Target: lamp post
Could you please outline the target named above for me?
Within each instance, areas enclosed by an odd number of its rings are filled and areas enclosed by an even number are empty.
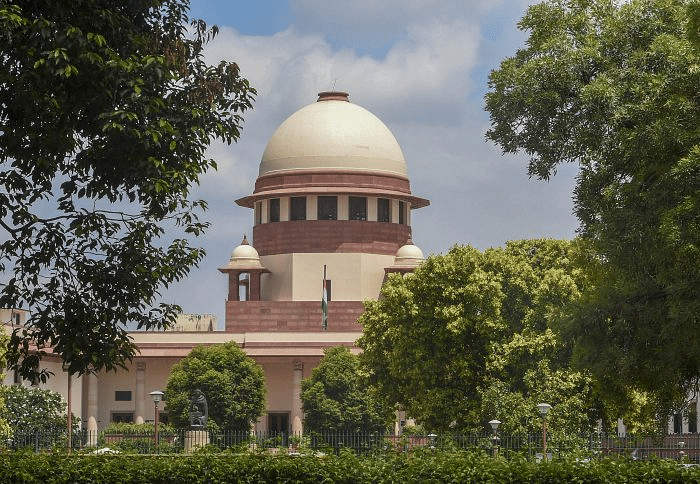
[[[551,405],[544,403],[538,403],[537,407],[542,417],[542,439],[543,457],[544,461],[547,461],[547,453],[546,432],[546,417],[548,413],[551,408]]]
[[[489,422],[493,430],[492,445],[492,452],[494,458],[498,456],[498,444],[500,439],[497,434],[498,427],[501,423],[501,421],[495,419],[490,421]]]
[[[433,433],[430,433],[428,436],[430,443],[430,447],[433,452],[435,451],[435,442],[437,435]]]
[[[164,394],[162,391],[151,391],[150,394],[153,400],[155,409],[154,431],[155,437],[155,452],[158,453],[158,443],[159,437],[158,433],[159,413],[159,408],[158,406],[161,401]]]

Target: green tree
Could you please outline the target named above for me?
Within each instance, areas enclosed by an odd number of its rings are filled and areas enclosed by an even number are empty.
[[[23,377],[32,378],[45,351],[60,353],[72,374],[114,369],[133,357],[135,348],[124,329],[128,322],[145,329],[161,328],[173,321],[178,307],[158,303],[159,291],[183,277],[205,254],[183,237],[198,236],[208,224],[198,218],[207,203],[191,199],[190,188],[204,172],[217,166],[204,152],[213,138],[229,143],[238,139],[244,110],[251,108],[254,91],[240,75],[237,64],[223,62],[213,67],[204,62],[202,49],[217,29],[209,30],[203,22],[188,20],[189,0],[136,0],[125,2],[78,0],[68,3],[49,0],[0,0],[0,195],[0,274],[6,274],[0,285],[0,306],[31,309],[31,318],[11,335],[8,357],[10,365],[20,365]],[[172,239],[164,232],[167,226],[176,234]],[[29,350],[33,341],[40,351]]]
[[[594,386],[590,375],[568,368],[572,348],[560,338],[557,328],[567,306],[578,298],[586,280],[586,272],[579,270],[579,249],[575,243],[550,240],[508,242],[505,248],[490,249],[482,253],[474,248],[455,246],[445,256],[432,256],[410,275],[390,277],[379,300],[369,303],[361,319],[363,334],[357,344],[363,349],[361,360],[373,383],[391,401],[397,402],[429,429],[483,430],[489,420],[497,418],[503,422],[503,430],[510,433],[529,433],[540,427],[536,404],[543,400],[554,406],[552,417],[558,420],[560,430],[579,432],[590,428],[591,420],[597,413],[589,410],[595,406]]]
[[[378,397],[370,386],[368,378],[361,371],[358,357],[350,352],[348,348],[340,346],[326,349],[320,364],[313,371],[311,377],[303,380],[301,397],[304,413],[304,429],[308,432],[386,432],[394,418],[393,406]]]
[[[34,446],[38,438],[42,446],[53,445],[63,442],[63,437],[67,429],[66,404],[59,393],[47,389],[33,388],[28,388],[21,385],[11,385],[9,386],[0,386],[0,399],[4,400],[5,406],[0,415],[8,424],[15,438],[17,445],[22,445],[23,442],[30,446]],[[77,432],[79,428],[79,419],[73,415],[73,431]]]
[[[668,409],[696,385],[700,371],[700,277],[700,184],[700,105],[697,101],[697,87],[700,83],[700,46],[697,41],[700,12],[697,2],[689,0],[632,0],[624,3],[607,0],[552,0],[530,7],[518,26],[530,34],[527,43],[490,75],[486,105],[492,124],[486,135],[507,153],[524,152],[530,156],[529,175],[548,180],[561,163],[575,162],[580,167],[573,198],[582,236],[592,243],[599,265],[596,281],[585,294],[569,329],[577,341],[579,362],[593,370],[607,393],[631,404],[630,394],[653,393],[660,410]]]
[[[497,418],[503,422],[502,431],[512,434],[534,434],[541,425],[539,414],[535,409],[538,403],[545,402],[554,406],[550,415],[552,434],[560,438],[590,430],[596,418],[603,416],[603,409],[596,401],[595,384],[589,372],[570,369],[571,345],[562,338],[559,332],[560,323],[567,316],[571,303],[577,301],[588,282],[586,253],[579,241],[533,240],[509,241],[504,248],[485,250],[486,267],[500,277],[504,297],[501,307],[501,315],[508,329],[492,344],[486,367],[486,379],[480,390],[482,422]]]
[[[5,416],[7,413],[4,396],[0,392],[0,436],[11,437],[12,431]],[[5,360],[5,350],[8,339],[5,329],[5,321],[0,321],[0,370],[2,370],[6,367]],[[5,375],[0,371],[0,380],[4,379]]]
[[[184,358],[174,366],[167,383],[164,396],[169,418],[176,428],[189,428],[190,400],[195,390],[200,390],[208,401],[209,427],[232,431],[249,431],[252,424],[264,413],[266,395],[263,369],[240,348],[234,340],[223,344],[210,346],[197,346]]]

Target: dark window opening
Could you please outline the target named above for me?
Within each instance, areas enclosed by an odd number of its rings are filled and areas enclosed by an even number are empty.
[[[318,196],[318,220],[337,220],[337,196]]]
[[[688,413],[688,433],[697,433],[698,429],[698,416],[696,408],[696,402],[691,402],[691,407]]]
[[[262,202],[256,202],[255,205],[255,212],[256,224],[258,225],[262,223]]]
[[[167,412],[163,411],[159,411],[159,413],[158,417],[159,423],[165,424],[169,424],[169,417]]]
[[[677,413],[673,415],[673,433],[678,434],[682,433],[682,417],[680,413]]]
[[[391,222],[391,204],[389,199],[383,198],[377,198],[377,220],[380,222]]]
[[[130,391],[115,391],[115,401],[131,401],[132,399],[132,392]]]
[[[248,273],[240,273],[238,277],[238,301],[247,301],[249,300],[250,274]]]
[[[289,433],[289,413],[268,413],[268,432],[273,435],[282,433],[287,434]]]
[[[367,197],[359,197],[349,196],[349,220],[367,220]]]
[[[134,423],[134,412],[112,412],[111,417],[111,421],[114,423]]]
[[[290,220],[294,221],[299,220],[306,220],[306,197],[291,197],[290,202]]]
[[[280,198],[274,198],[269,200],[269,222],[280,222]]]
[[[406,223],[405,210],[405,202],[401,201],[399,203],[399,224],[403,224],[402,225]]]

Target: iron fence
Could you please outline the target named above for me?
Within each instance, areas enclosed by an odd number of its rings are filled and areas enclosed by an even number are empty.
[[[157,444],[153,432],[89,432],[85,430],[72,433],[70,447],[66,432],[31,432],[15,429],[10,435],[0,435],[0,451],[31,450],[35,452],[78,450],[85,452],[160,454],[226,450],[292,454],[311,453],[337,453],[346,449],[362,455],[385,452],[423,452],[457,450],[477,450],[506,458],[521,456],[532,459],[542,458],[542,435],[464,434],[405,434],[399,435],[353,432],[315,432],[302,434],[255,432],[165,430],[159,433]],[[609,456],[619,456],[637,460],[661,458],[700,463],[700,434],[675,434],[659,436],[621,436],[596,433],[582,436],[551,436],[547,442],[548,458],[559,458],[573,454],[581,458],[601,458]]]

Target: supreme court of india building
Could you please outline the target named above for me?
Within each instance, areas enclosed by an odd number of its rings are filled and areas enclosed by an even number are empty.
[[[344,345],[352,348],[362,329],[356,321],[363,310],[363,300],[376,299],[388,272],[409,272],[423,261],[422,251],[411,242],[411,211],[429,205],[429,201],[412,194],[405,160],[399,145],[387,126],[369,111],[351,102],[347,92],[322,92],[317,101],[296,111],[278,127],[266,146],[259,167],[259,175],[251,194],[235,201],[240,207],[252,210],[252,238],[232,241],[233,253],[218,269],[227,276],[228,296],[225,305],[225,327],[221,332],[213,315],[182,315],[175,326],[167,331],[130,333],[140,350],[126,370],[71,379],[72,410],[89,430],[98,430],[113,421],[143,422],[154,419],[154,407],[149,392],[164,389],[171,367],[196,346],[234,341],[264,369],[267,389],[266,414],[257,422],[255,431],[301,432],[303,419],[300,395],[302,378],[309,377],[327,347]],[[58,359],[47,359],[46,366],[55,373],[46,386],[67,396],[67,378]],[[322,327],[321,300],[325,266],[327,280],[328,308],[328,329]],[[26,315],[21,312],[13,316],[18,324]],[[220,274],[211,274],[212,280],[224,280]]]

